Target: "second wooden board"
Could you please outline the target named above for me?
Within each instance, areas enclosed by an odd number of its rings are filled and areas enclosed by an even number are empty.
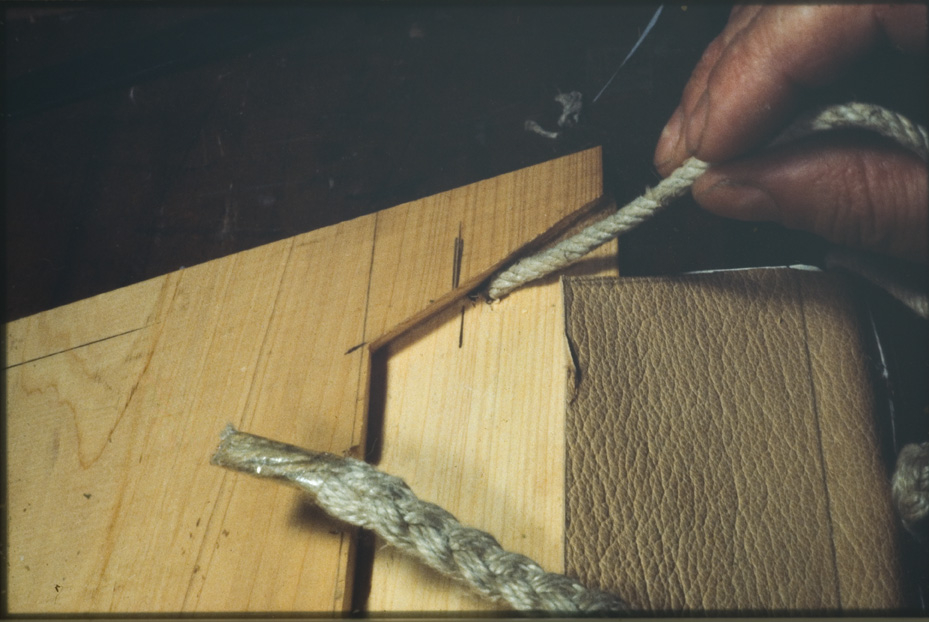
[[[383,418],[380,468],[404,478],[420,497],[444,507],[465,524],[490,532],[507,549],[529,556],[550,572],[564,572],[565,405],[567,377],[573,373],[564,333],[563,303],[558,278],[550,278],[517,291],[495,305],[463,303],[390,343],[381,354],[374,372],[383,375],[384,394],[372,396],[373,419]],[[369,612],[472,611],[494,609],[494,605],[469,594],[466,590],[394,550],[376,546],[368,607]],[[616,275],[616,241],[609,243],[570,270],[571,274]]]

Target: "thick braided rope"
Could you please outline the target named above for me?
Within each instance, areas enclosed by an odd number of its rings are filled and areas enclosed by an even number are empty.
[[[380,471],[361,461],[320,452],[314,452],[237,431],[230,424],[222,432],[220,445],[211,459],[212,464],[259,476],[287,481],[312,495],[317,505],[333,517],[353,525],[371,530],[387,542],[445,575],[464,583],[488,599],[507,603],[516,610],[566,613],[611,612],[628,611],[629,607],[621,598],[600,591],[588,589],[568,577],[544,571],[537,563],[522,555],[505,551],[489,533],[464,526],[452,515],[438,506],[418,499],[403,480]]]
[[[498,300],[519,287],[562,269],[613,238],[634,228],[688,192],[694,181],[710,166],[701,160],[691,158],[655,187],[616,212],[557,245],[520,260],[493,278],[487,289],[488,299]],[[901,115],[875,105],[858,103],[837,106],[830,106],[800,119],[783,132],[772,144],[779,144],[818,131],[845,128],[855,128],[873,131],[891,139],[915,153],[924,160],[929,160],[929,133]]]

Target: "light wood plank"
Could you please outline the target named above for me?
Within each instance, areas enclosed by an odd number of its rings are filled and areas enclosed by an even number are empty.
[[[491,306],[481,303],[456,306],[390,343],[385,350],[385,379],[383,448],[380,467],[403,478],[421,498],[437,503],[466,524],[488,531],[507,549],[529,556],[550,572],[564,571],[564,425],[567,376],[573,374],[570,355],[567,351],[560,285],[554,277],[519,291]],[[390,548],[376,547],[368,608],[372,612],[466,611],[491,610],[495,607]],[[616,242],[599,249],[590,260],[572,269],[575,274],[616,275]]]
[[[553,228],[560,230],[566,220],[576,220],[584,215],[580,210],[602,195],[601,166],[598,149],[548,162],[476,184],[470,185],[379,213],[377,241],[372,269],[372,283],[392,285],[372,288],[366,338],[376,347],[422,319],[435,303],[441,304],[457,297],[452,287],[456,237],[460,239],[460,266],[457,289],[470,290],[519,253],[528,241]],[[531,237],[526,236],[527,231],[535,232]]]
[[[159,320],[155,315],[159,307],[158,302],[163,296],[163,289],[167,283],[167,277],[158,277],[130,287],[124,288],[31,316],[7,325],[6,365],[10,366],[36,359],[142,328]]]
[[[209,450],[225,420],[249,425],[264,374],[303,355],[297,346],[274,352],[274,303],[288,274],[309,288],[290,286],[285,291],[298,292],[327,284],[321,276],[314,281],[293,268],[292,243],[265,247],[242,258],[208,263],[169,277],[173,285],[161,303],[170,307],[161,325],[15,367],[9,371],[10,505],[27,508],[31,499],[46,498],[48,505],[10,517],[10,551],[22,563],[11,568],[9,594],[11,611],[134,611],[330,609],[338,602],[339,561],[328,574],[320,574],[310,558],[338,559],[343,538],[311,521],[295,521],[300,503],[292,491],[233,477],[208,465]],[[273,423],[292,432],[292,418],[265,416],[258,428],[274,434]],[[334,349],[338,332],[319,331],[308,345]],[[331,427],[329,436],[347,444],[351,433],[339,435],[340,418],[321,418],[317,423]],[[370,228],[347,226],[354,244],[370,243]],[[274,592],[253,586],[275,583],[282,567],[296,579],[282,582]],[[324,268],[330,252],[304,258]],[[312,582],[313,589],[295,594],[300,579]],[[103,385],[99,399],[87,388]],[[351,401],[356,387],[345,385]],[[356,356],[354,374],[359,375],[360,358]],[[356,297],[364,301],[364,281]],[[344,356],[334,364],[352,365]],[[81,526],[76,538],[69,525]],[[38,447],[53,455],[35,455]]]
[[[477,283],[524,245],[572,214],[599,192],[599,150],[593,150],[184,270],[7,325],[7,434],[9,538],[8,603],[12,613],[239,611],[341,611],[351,590],[350,563],[354,534],[308,508],[296,491],[211,467],[208,462],[224,423],[230,422],[247,431],[322,450],[345,453],[362,442],[367,407],[370,348],[456,296],[451,279],[454,240],[461,226],[464,243],[458,292]]]

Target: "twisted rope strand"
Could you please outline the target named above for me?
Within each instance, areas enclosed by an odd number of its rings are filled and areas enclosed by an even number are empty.
[[[666,207],[673,201],[687,193],[695,180],[709,167],[708,163],[691,157],[663,181],[615,213],[551,248],[522,259],[496,276],[487,287],[487,297],[491,300],[498,300],[521,286],[565,268],[596,248],[617,236],[634,228]],[[929,135],[926,130],[901,115],[872,104],[851,103],[843,105],[827,107],[797,121],[784,131],[772,144],[780,144],[817,131],[844,128],[856,128],[874,131],[897,142],[901,146],[912,151],[924,160],[929,160]],[[929,301],[925,301],[919,304],[929,305]]]
[[[522,285],[546,276],[568,266],[595,249],[621,234],[636,227],[688,192],[693,183],[707,168],[708,164],[695,158],[691,158],[652,189],[647,189],[645,193],[613,214],[589,226],[577,234],[548,249],[518,261],[512,266],[495,277],[488,288],[488,297],[493,300],[500,299]]]
[[[335,518],[372,531],[390,544],[449,577],[464,583],[486,598],[508,604],[516,610],[567,613],[622,612],[629,610],[629,605],[619,598],[601,591],[588,589],[566,576],[547,572],[532,560],[522,555],[505,551],[490,534],[461,524],[455,517],[438,506],[418,499],[403,480],[380,471],[362,461],[303,449],[238,431],[229,424],[221,433],[221,443],[211,459],[212,464],[258,476],[286,481],[309,493],[320,508]]]
[[[910,150],[925,161],[929,161],[929,134],[925,129],[903,116],[879,106],[856,102],[852,102],[847,104],[827,107],[811,113],[797,120],[771,143],[777,145],[791,141],[818,131],[840,129],[859,129],[870,130],[894,141],[900,146]]]
[[[929,441],[918,444],[909,444],[903,447],[898,456],[897,466],[892,479],[892,497],[895,505],[907,529],[913,531],[918,523],[929,517]]]

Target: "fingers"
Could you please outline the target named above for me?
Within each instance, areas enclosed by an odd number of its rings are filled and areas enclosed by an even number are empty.
[[[729,22],[720,35],[713,40],[704,52],[684,90],[681,101],[660,135],[654,161],[659,173],[666,177],[689,156],[684,139],[684,129],[697,101],[705,90],[709,75],[727,49],[732,39],[748,26],[757,14],[761,11],[761,6],[734,6]]]
[[[712,167],[694,183],[693,194],[702,207],[717,214],[736,219],[773,221],[795,229],[811,231],[835,243],[890,254],[911,261],[926,262],[929,250],[929,212],[924,208],[929,202],[929,187],[926,164],[909,153],[879,139],[846,133],[813,137],[771,150],[750,158]]]
[[[663,131],[655,152],[655,166],[666,176],[691,155],[709,162],[727,162],[770,141],[795,115],[807,91],[823,85],[839,76],[870,50],[885,41],[908,53],[926,51],[927,6],[923,5],[834,5],[830,6],[747,6],[734,8],[725,29],[706,50],[683,93],[681,102]],[[913,261],[926,262],[928,254],[929,196],[926,164],[887,142],[846,133],[812,137],[747,159],[713,167],[694,184],[693,195],[704,208],[724,216],[749,220],[771,220],[793,228],[811,231],[840,244],[892,254]]]
[[[707,49],[685,89],[681,103],[659,140],[655,155],[655,164],[661,174],[666,175],[691,155],[712,162],[724,161],[769,141],[795,112],[804,93],[809,89],[823,85],[849,67],[864,53],[878,43],[885,24],[875,17],[875,7],[862,5],[788,6],[745,7],[734,10],[725,29]]]

